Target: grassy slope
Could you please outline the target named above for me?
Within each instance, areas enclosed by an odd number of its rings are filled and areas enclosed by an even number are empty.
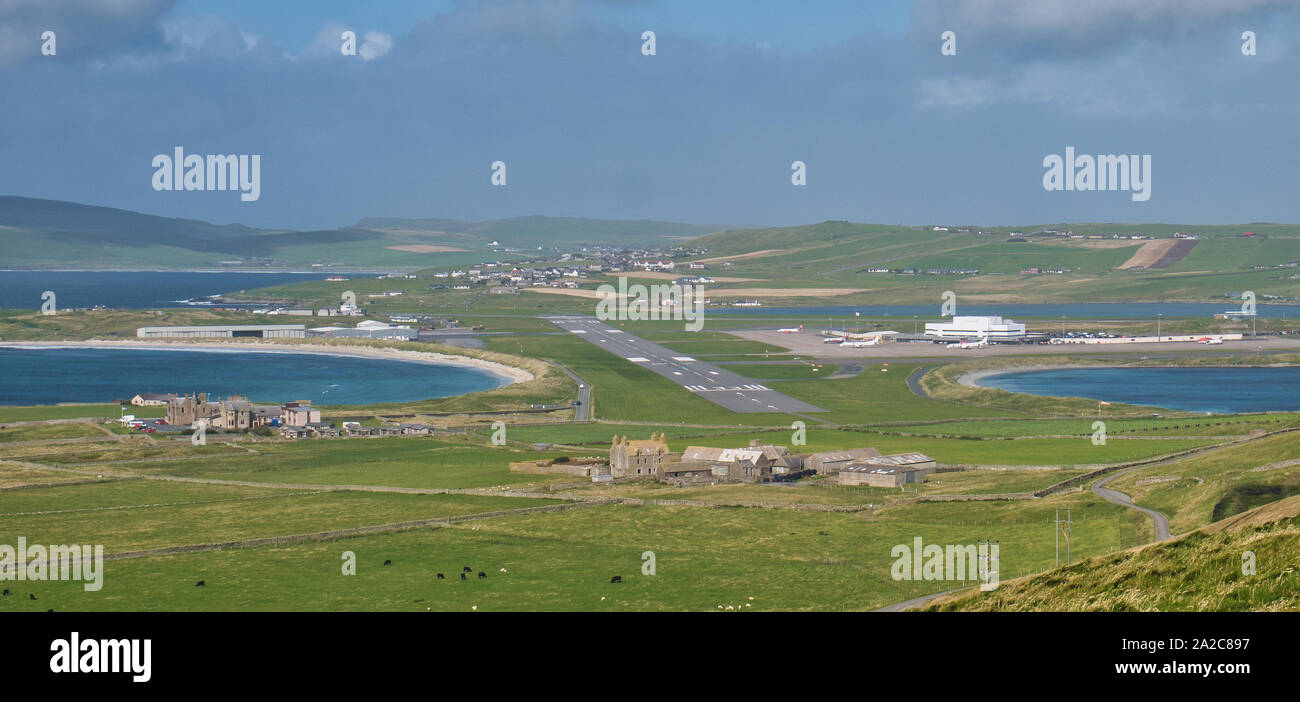
[[[1290,498],[1170,541],[1133,550],[1087,559],[1074,565],[1003,584],[994,593],[965,592],[936,601],[925,609],[935,611],[1300,611],[1300,578],[1294,557],[1300,550],[1300,498]],[[1243,556],[1247,551],[1255,555],[1255,573],[1243,573]]]

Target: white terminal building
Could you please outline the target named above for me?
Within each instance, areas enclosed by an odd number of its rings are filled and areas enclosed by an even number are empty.
[[[986,338],[991,341],[1002,340],[1020,340],[1026,336],[1026,325],[1000,316],[954,316],[950,320],[925,324],[925,335],[938,340],[973,339]]]

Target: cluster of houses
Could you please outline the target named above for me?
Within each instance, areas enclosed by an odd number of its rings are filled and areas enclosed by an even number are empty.
[[[680,453],[671,452],[664,434],[652,434],[648,440],[614,436],[611,443],[608,465],[592,465],[589,476],[596,482],[618,479],[651,479],[681,487],[730,483],[780,482],[816,475],[830,476],[840,485],[884,487],[899,487],[906,484],[922,482],[936,470],[936,460],[921,453],[883,455],[874,448],[860,448],[805,454],[791,454],[787,447],[751,441],[748,447],[732,448],[690,446]]]
[[[138,406],[166,405],[165,423],[177,427],[191,427],[200,422],[211,429],[229,431],[250,431],[264,426],[273,428],[281,437],[292,439],[317,438],[407,436],[428,435],[435,431],[430,425],[410,423],[365,428],[356,422],[343,422],[342,427],[322,421],[320,409],[313,406],[309,400],[300,400],[277,405],[255,405],[242,396],[230,396],[223,400],[212,399],[206,392],[186,395],[142,393],[132,398],[131,403]]]

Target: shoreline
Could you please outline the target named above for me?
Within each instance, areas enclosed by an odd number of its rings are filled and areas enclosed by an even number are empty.
[[[335,346],[320,344],[290,344],[260,341],[252,342],[183,341],[179,342],[126,340],[91,340],[87,341],[0,341],[0,348],[51,349],[58,348],[79,348],[211,352],[246,352],[341,356],[471,368],[485,371],[504,381],[498,388],[535,379],[534,375],[524,369],[492,361],[429,351],[419,351],[386,347],[348,346]]]
[[[1017,372],[1059,370],[1098,367],[1094,365],[1082,364],[1054,364],[1050,365],[1012,366],[994,369],[986,369],[966,372],[955,380],[961,386],[983,389],[997,389],[979,385],[978,381],[991,376]]]

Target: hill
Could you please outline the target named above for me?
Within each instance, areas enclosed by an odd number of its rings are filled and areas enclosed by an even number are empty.
[[[1238,514],[1172,540],[1086,560],[1065,568],[1002,583],[996,592],[985,593],[965,591],[934,601],[925,610],[929,611],[1300,611],[1300,578],[1294,555],[1300,552],[1300,496],[1295,496]],[[1244,564],[1250,559],[1253,555],[1253,573],[1244,572]]]
[[[689,224],[648,220],[627,221],[566,217],[527,216],[477,222],[467,222],[445,219],[409,219],[378,217],[363,218],[355,227],[385,231],[424,232],[466,240],[495,241],[506,247],[527,248],[582,244],[603,244],[615,246],[669,246],[714,231],[713,227]]]
[[[217,225],[199,220],[156,216],[122,209],[24,197],[0,196],[0,267],[36,269],[71,268],[121,269],[156,268],[207,268],[221,265],[244,268],[299,268],[315,264],[351,268],[418,269],[437,265],[458,266],[480,261],[498,245],[520,249],[602,243],[627,246],[670,245],[711,231],[711,227],[649,220],[628,221],[532,216],[477,222],[437,218],[417,219],[371,217],[347,227],[309,231],[253,228],[238,224]],[[492,254],[506,261],[513,257],[499,252]]]

